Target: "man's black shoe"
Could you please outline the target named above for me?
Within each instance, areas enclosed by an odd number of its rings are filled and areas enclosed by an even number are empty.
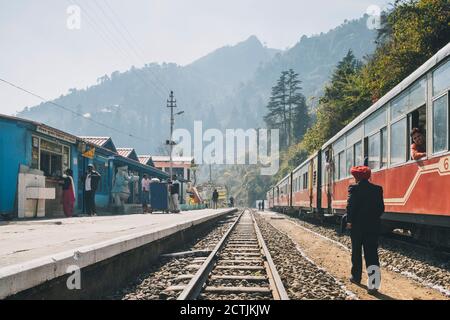
[[[350,277],[349,280],[350,282],[358,285],[361,283],[361,279],[355,279],[354,277]]]
[[[376,295],[378,292],[378,290],[374,288],[372,289],[367,289],[367,293],[371,295]]]

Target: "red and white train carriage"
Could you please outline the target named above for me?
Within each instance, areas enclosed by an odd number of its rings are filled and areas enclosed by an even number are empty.
[[[409,228],[416,236],[436,242],[450,244],[450,131],[449,102],[450,80],[450,43],[435,55],[322,146],[320,150],[285,177],[277,186],[283,182],[292,186],[290,195],[283,194],[284,198],[291,199],[290,208],[325,215],[342,215],[346,210],[348,186],[354,182],[350,174],[350,167],[362,164],[366,161],[372,170],[371,182],[383,186],[385,204],[384,225],[389,228]],[[410,151],[411,140],[409,132],[416,127],[425,132],[427,156],[417,161],[411,160]],[[286,208],[286,202],[280,199],[279,195],[274,189],[272,194],[273,209]]]

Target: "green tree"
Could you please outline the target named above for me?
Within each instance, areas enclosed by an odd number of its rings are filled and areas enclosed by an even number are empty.
[[[306,100],[302,93],[301,81],[298,78],[299,76],[292,68],[287,71],[283,71],[275,86],[272,89],[271,97],[267,106],[268,112],[264,119],[269,128],[275,128],[281,130],[281,146],[285,148],[289,147],[302,137],[305,132],[309,122],[308,107],[307,109]]]
[[[310,121],[306,99],[302,93],[301,80],[298,79],[299,75],[295,73],[293,69],[289,69],[287,76],[288,98],[289,122],[289,133],[291,143],[290,145],[294,144],[302,139],[309,125]]]
[[[283,71],[275,86],[272,89],[271,96],[269,102],[267,106],[268,112],[264,118],[265,121],[269,128],[274,129],[279,129],[281,133],[280,132],[281,142],[281,146],[283,147],[288,145],[288,113],[286,109],[288,97],[286,84],[287,80],[287,72]]]
[[[356,59],[351,50],[347,54],[338,64],[332,75],[330,83],[325,87],[324,94],[319,100],[319,106],[317,110],[317,119],[315,124],[306,133],[303,142],[304,148],[310,153],[314,152],[327,140],[343,128],[353,118],[354,114],[365,107],[370,99],[362,83],[360,83],[358,76],[361,69],[361,62]]]

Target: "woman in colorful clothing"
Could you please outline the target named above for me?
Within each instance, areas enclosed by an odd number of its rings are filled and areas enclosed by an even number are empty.
[[[75,199],[75,191],[73,179],[73,172],[71,169],[67,169],[64,174],[63,177],[63,207],[64,213],[66,217],[72,217],[74,209]]]

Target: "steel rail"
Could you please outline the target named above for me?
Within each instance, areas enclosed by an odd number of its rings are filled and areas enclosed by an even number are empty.
[[[267,274],[270,286],[272,289],[272,294],[275,300],[289,300],[289,298],[275,265],[268,249],[263,238],[263,237],[252,212],[252,218],[259,243],[261,247],[263,252],[263,256],[266,260],[264,264],[265,264]]]

